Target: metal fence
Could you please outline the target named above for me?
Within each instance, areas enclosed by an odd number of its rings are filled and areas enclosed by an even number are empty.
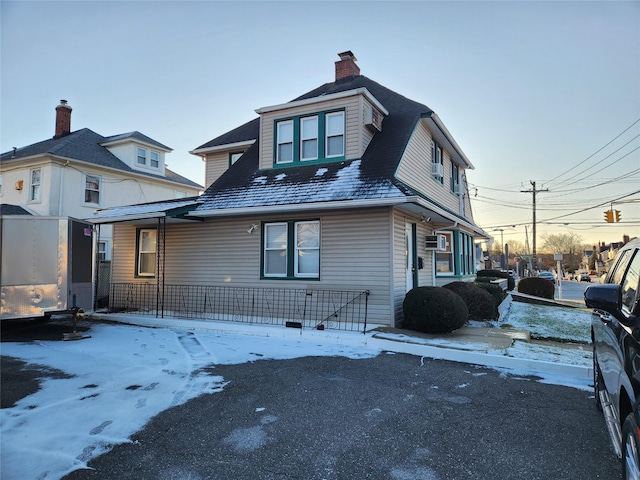
[[[369,291],[357,291],[265,288],[193,285],[173,285],[165,284],[163,289],[156,284],[126,283],[112,283],[109,300],[109,311],[114,312],[129,312],[160,317],[168,316],[181,318],[204,319],[259,324],[281,325],[300,328],[332,329],[354,331],[366,331]]]

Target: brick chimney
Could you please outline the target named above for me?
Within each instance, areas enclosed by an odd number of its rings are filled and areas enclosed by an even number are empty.
[[[360,75],[360,68],[356,64],[357,59],[354,54],[350,51],[346,51],[338,54],[341,60],[335,62],[335,81]]]
[[[54,138],[59,138],[69,134],[71,131],[71,116],[72,108],[67,105],[67,100],[62,99],[64,100],[60,100],[60,104],[56,108],[56,117],[55,134]]]

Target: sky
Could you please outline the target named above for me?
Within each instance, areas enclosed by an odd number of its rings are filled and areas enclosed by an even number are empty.
[[[475,168],[467,173],[475,221],[499,241],[532,242],[533,193],[535,189],[538,252],[546,234],[575,234],[589,244],[614,242],[640,235],[640,1],[488,1],[338,2],[304,1],[271,2],[161,1],[2,1],[0,7],[0,152],[53,137],[56,105],[65,98],[73,109],[72,130],[88,128],[106,137],[136,130],[174,149],[167,157],[169,168],[204,185],[204,163],[188,151],[256,117],[255,108],[284,103],[333,79],[338,52],[353,50],[363,75],[436,111]],[[605,223],[604,212],[611,209],[620,211],[621,222]]]
[[[196,322],[163,318],[164,328],[147,328],[143,326],[93,323],[83,339],[75,341],[38,341],[27,343],[2,342],[2,355],[17,358],[26,362],[59,370],[67,374],[67,378],[45,378],[37,392],[18,401],[13,407],[0,409],[0,450],[3,478],[20,478],[59,479],[71,471],[87,467],[89,461],[119,444],[126,443],[158,413],[202,395],[220,393],[233,379],[214,375],[203,367],[215,365],[226,365],[273,359],[291,359],[306,356],[339,356],[361,359],[398,352],[469,363],[471,355],[483,355],[485,365],[498,365],[498,370],[520,379],[535,373],[530,380],[563,385],[590,391],[590,375],[578,377],[560,373],[560,368],[591,367],[591,349],[564,349],[519,342],[503,350],[491,350],[482,345],[459,345],[455,341],[441,338],[423,345],[402,342],[402,335],[390,333],[376,343],[369,333],[284,329],[280,327],[236,324],[226,325],[211,321]],[[557,336],[557,329],[550,330],[539,322],[531,325],[532,309],[548,308],[512,302],[508,320],[515,329],[521,326],[541,336]],[[553,316],[588,336],[590,312],[555,308]],[[269,405],[255,403],[256,412],[264,411]],[[524,369],[520,365],[533,365],[534,370]],[[504,369],[505,361],[514,367]],[[159,319],[145,317],[153,323]],[[574,340],[587,340],[578,335]]]

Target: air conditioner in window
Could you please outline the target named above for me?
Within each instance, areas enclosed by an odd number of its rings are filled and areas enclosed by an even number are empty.
[[[443,165],[439,163],[432,163],[432,174],[434,177],[441,178],[443,177]]]
[[[425,235],[425,250],[436,251],[446,251],[446,237],[443,235]]]
[[[365,126],[369,128],[374,130],[381,131],[382,125],[382,114],[377,110],[371,106],[365,104],[364,117],[364,122]]]

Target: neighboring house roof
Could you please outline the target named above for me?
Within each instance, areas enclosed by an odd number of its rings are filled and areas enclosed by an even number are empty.
[[[368,201],[381,203],[395,199],[401,200],[409,196],[422,198],[424,202],[463,220],[459,214],[439,206],[423,195],[395,178],[395,174],[406,147],[420,119],[433,117],[434,113],[429,107],[409,99],[383,86],[364,76],[360,75],[323,85],[293,100],[293,102],[361,88],[365,88],[390,112],[384,119],[383,129],[374,136],[361,159],[291,167],[277,167],[261,170],[258,165],[259,139],[248,149],[243,156],[206,190],[199,205],[193,215],[219,210],[253,207],[270,207],[322,202]],[[198,149],[239,142],[246,139],[248,130],[255,131],[257,139],[259,119],[255,119],[202,145]]]
[[[165,176],[155,174],[142,171],[135,170],[120,160],[101,144],[109,141],[113,141],[115,137],[104,137],[87,128],[83,128],[59,138],[53,138],[4,153],[0,155],[0,163],[18,160],[41,155],[51,155],[81,161],[99,166],[142,175],[158,179],[164,179],[197,188],[202,188],[202,186],[165,168]],[[125,135],[158,145],[165,149],[171,150],[138,132],[133,132]]]
[[[220,136],[215,138],[197,148],[191,153],[219,146],[246,142],[255,140],[259,137],[260,119],[256,118]]]
[[[31,213],[20,206],[16,205],[8,204],[4,203],[0,203],[0,216],[21,215],[32,215]]]
[[[172,149],[156,141],[137,131],[136,131],[126,133],[108,137],[105,137],[103,144],[120,141],[122,140],[133,139],[152,145],[164,150],[171,151]]]

